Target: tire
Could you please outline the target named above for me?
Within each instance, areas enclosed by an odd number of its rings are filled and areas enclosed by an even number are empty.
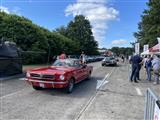
[[[66,89],[67,94],[68,93],[72,93],[74,88],[74,79],[72,77],[69,81],[68,85]]]
[[[90,70],[89,75],[86,79],[86,80],[90,80],[91,78],[91,72]]]
[[[43,88],[37,86],[33,86],[33,89],[38,90],[42,90]]]

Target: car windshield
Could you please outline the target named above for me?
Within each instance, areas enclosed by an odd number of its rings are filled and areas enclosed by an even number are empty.
[[[112,57],[106,57],[105,60],[114,60],[114,58]]]
[[[60,60],[56,60],[52,65],[53,66],[58,66],[71,67],[76,67],[80,66],[79,61],[77,60],[63,59],[64,60],[58,59]]]

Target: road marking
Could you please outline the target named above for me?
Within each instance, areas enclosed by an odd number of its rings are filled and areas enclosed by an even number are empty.
[[[24,81],[27,79],[25,78],[19,78],[19,80]]]
[[[108,83],[110,81],[104,81],[104,84],[103,82],[102,86]]]
[[[141,88],[135,87],[136,90],[138,95],[141,96],[143,95],[140,89]]]
[[[76,117],[75,120],[79,120],[79,119],[81,116],[87,109],[88,108],[91,106],[95,99],[98,94],[97,95],[97,91],[96,90],[96,94],[90,98],[86,105],[85,105]]]
[[[108,73],[104,78],[103,80],[97,80],[97,84],[96,89],[98,89],[102,86],[103,86],[105,81],[109,75]],[[107,82],[108,84],[108,81]]]
[[[75,118],[74,120],[79,120],[83,113],[85,113],[90,106],[91,106],[98,94],[98,90],[96,90],[96,93],[92,96],[91,97],[87,103],[87,104],[84,105],[84,106]],[[105,80],[112,74],[115,69],[114,67],[110,73],[106,75],[102,81],[105,81],[101,83],[103,84],[102,85],[107,83],[110,82]],[[100,85],[99,89],[101,87]]]

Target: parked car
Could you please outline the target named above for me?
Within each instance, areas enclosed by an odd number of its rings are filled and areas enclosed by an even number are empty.
[[[113,65],[115,65],[116,67],[117,63],[117,60],[113,57],[105,57],[102,61],[102,66]]]
[[[68,58],[77,59],[81,58],[80,57],[79,55],[68,55]]]
[[[56,60],[50,67],[36,69],[27,71],[26,77],[29,84],[32,85],[35,90],[40,90],[44,88],[65,88],[68,93],[71,93],[73,90],[75,84],[80,82],[80,81],[84,80],[88,78],[90,78],[93,68],[92,66],[84,65],[85,64],[80,64],[80,60],[76,59],[58,59],[60,60]]]
[[[88,56],[86,58],[86,63],[90,63],[94,61],[93,60],[92,57]]]

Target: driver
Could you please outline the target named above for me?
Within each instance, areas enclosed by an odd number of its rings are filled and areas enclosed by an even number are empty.
[[[64,51],[63,51],[59,57],[59,59],[66,59],[66,55]]]

